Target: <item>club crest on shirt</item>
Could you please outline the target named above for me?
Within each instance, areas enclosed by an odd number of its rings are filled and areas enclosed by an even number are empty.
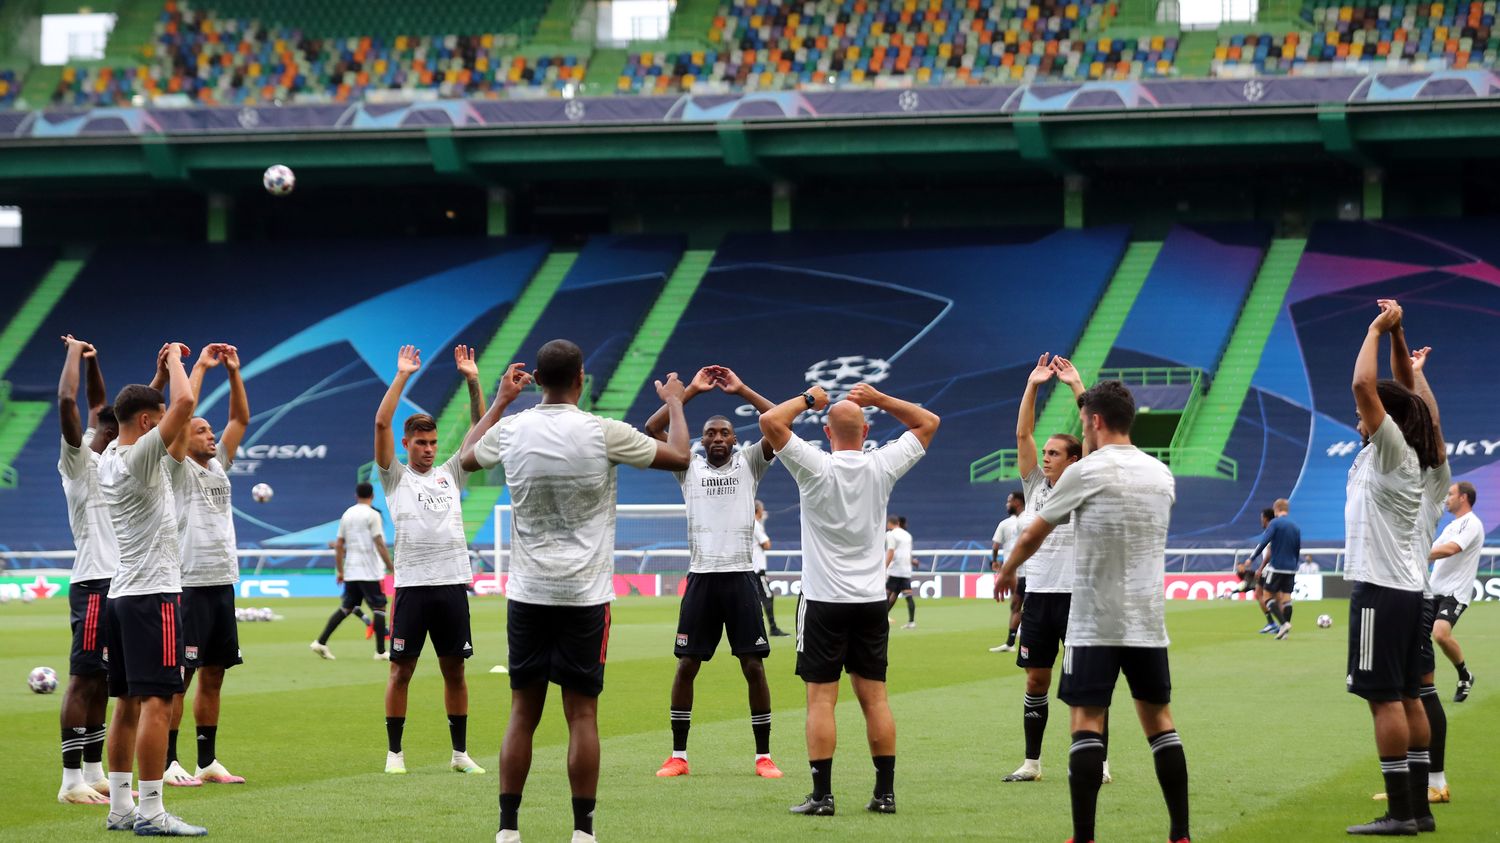
[[[446,477],[439,476],[435,478],[435,480],[437,485],[441,488],[445,489],[449,488],[449,483]]]
[[[396,652],[403,652],[405,648],[405,642],[403,638],[395,638],[392,642],[392,650]]]
[[[684,647],[688,646],[689,636],[685,634],[678,634],[676,637],[676,647]]]

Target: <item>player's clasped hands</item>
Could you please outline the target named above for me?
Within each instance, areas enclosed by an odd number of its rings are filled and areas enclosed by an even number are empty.
[[[525,363],[517,362],[510,365],[500,379],[499,388],[499,395],[501,400],[507,402],[512,401],[528,386],[533,382],[533,376],[528,372],[524,371]]]

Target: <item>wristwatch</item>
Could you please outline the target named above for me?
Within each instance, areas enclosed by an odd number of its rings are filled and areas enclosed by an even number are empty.
[[[816,403],[816,400],[809,390],[806,392],[802,393],[802,397],[806,403],[807,410],[813,409]]]

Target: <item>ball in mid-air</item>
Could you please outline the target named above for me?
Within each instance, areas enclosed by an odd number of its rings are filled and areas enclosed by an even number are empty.
[[[1333,620],[1330,615],[1323,614],[1317,617],[1316,623],[1319,628],[1329,628],[1333,625]]]
[[[274,493],[272,487],[265,483],[257,483],[251,491],[252,498],[259,503],[265,503],[271,500]]]
[[[284,196],[290,194],[295,186],[295,174],[288,166],[277,164],[267,168],[263,175],[263,185],[267,192],[275,196]]]
[[[28,685],[33,692],[40,694],[49,694],[55,691],[58,685],[58,679],[54,670],[49,667],[41,666],[33,669],[28,676]]]

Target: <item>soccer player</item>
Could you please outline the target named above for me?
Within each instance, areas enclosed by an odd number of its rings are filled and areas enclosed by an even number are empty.
[[[1026,565],[1030,572],[1029,594],[1022,604],[1018,666],[1026,671],[1026,683],[1022,710],[1025,753],[1022,765],[1002,782],[1038,781],[1042,777],[1040,757],[1049,713],[1049,694],[1055,660],[1066,637],[1074,569],[1074,530],[1070,523],[1057,526]],[[1083,458],[1083,444],[1068,433],[1054,433],[1045,441],[1039,462],[1035,434],[1035,408],[1038,389],[1055,376],[1070,388],[1076,400],[1084,391],[1080,375],[1069,361],[1043,353],[1027,379],[1017,418],[1018,470],[1022,476],[1025,507],[1017,525],[1024,530],[1050,498],[1063,471]],[[997,575],[994,600],[1001,600],[1000,579]],[[1017,567],[1017,589],[1024,591],[1019,574]]]
[[[543,403],[503,420],[502,415],[533,377],[515,362],[504,373],[493,404],[466,438],[462,450],[462,467],[471,471],[502,465],[513,502],[511,566],[506,586],[511,708],[500,755],[500,826],[497,843],[519,842],[518,813],[532,758],[533,738],[546,702],[549,681],[559,684],[569,735],[567,765],[572,797],[575,843],[592,842],[600,757],[597,716],[607,654],[613,586],[617,464],[679,472],[688,470],[691,453],[682,403],[685,388],[673,373],[655,386],[669,412],[667,442],[658,442],[626,424],[582,411],[577,405],[584,388],[583,353],[568,340],[552,340],[538,350],[535,379],[542,388]]]
[[[1291,602],[1301,544],[1300,527],[1289,518],[1289,501],[1283,498],[1275,501],[1272,508],[1273,515],[1251,557],[1258,558],[1269,548],[1269,555],[1257,574],[1265,584],[1266,600],[1264,606],[1278,628],[1275,635],[1277,640],[1285,639],[1292,630],[1292,607]]]
[[[1357,429],[1368,444],[1359,452],[1349,473],[1346,512],[1346,579],[1353,580],[1346,682],[1349,691],[1367,700],[1375,726],[1376,745],[1389,799],[1387,814],[1368,823],[1349,827],[1347,833],[1359,835],[1411,835],[1421,828],[1435,829],[1426,798],[1430,725],[1418,694],[1422,673],[1424,564],[1417,558],[1422,506],[1422,472],[1439,465],[1441,452],[1428,406],[1418,395],[1397,382],[1378,379],[1378,354],[1382,339],[1400,323],[1401,308],[1381,302],[1381,312],[1370,324],[1355,363],[1352,385],[1358,416]]]
[[[767,513],[763,501],[757,499],[755,503],[755,517],[752,553],[752,565],[758,576],[762,595],[762,603],[771,637],[787,637],[789,634],[780,629],[775,620],[774,613],[774,594],[767,575],[767,553],[771,548],[771,542],[764,528]]]
[[[63,775],[57,801],[67,804],[108,804],[108,784],[102,765],[108,692],[104,634],[109,588],[119,552],[108,508],[98,489],[98,456],[118,436],[118,430],[94,347],[69,335],[62,337],[67,352],[57,392],[61,439],[58,467],[69,512],[69,522],[76,550],[70,581],[69,595],[72,641],[68,681],[60,709]],[[87,424],[83,422],[78,405],[79,365],[86,367]]]
[[[1071,709],[1072,746],[1068,765],[1075,842],[1094,841],[1097,797],[1103,779],[1105,719],[1120,672],[1125,674],[1141,724],[1152,749],[1156,771],[1170,816],[1169,842],[1189,840],[1188,770],[1182,744],[1170,714],[1171,689],[1164,610],[1164,554],[1176,484],[1168,467],[1134,447],[1129,436],[1136,410],[1131,392],[1118,381],[1103,381],[1078,398],[1087,457],[1063,471],[1034,521],[1023,532],[1001,573],[1002,587],[1013,583],[1016,569],[1033,557],[1058,525],[1074,524],[1075,568],[1059,696]]]
[[[892,514],[886,520],[886,567],[887,617],[899,596],[905,596],[908,612],[908,622],[903,625],[904,629],[915,629],[915,603],[911,585],[913,568],[919,566],[912,556],[912,536],[906,529],[906,518]]]
[[[467,593],[472,577],[459,499],[467,479],[457,452],[443,464],[435,464],[438,436],[436,420],[428,414],[415,413],[404,421],[402,444],[409,458],[405,464],[396,459],[392,427],[394,415],[409,378],[421,368],[420,351],[409,344],[399,349],[396,373],[375,416],[375,464],[395,528],[395,598],[391,634],[390,669],[385,699],[388,750],[385,773],[406,774],[402,741],[410,683],[426,640],[430,637],[444,683],[444,699],[452,748],[450,769],[465,774],[485,773],[466,753],[468,695],[464,661],[473,654]],[[483,401],[473,351],[465,346],[455,347],[455,360],[469,390],[471,417]]]
[[[183,691],[184,642],[179,630],[181,579],[176,509],[170,473],[181,470],[188,444],[182,434],[189,426],[196,400],[181,358],[190,352],[182,343],[168,343],[159,354],[158,364],[170,383],[171,405],[157,389],[137,383],[125,386],[113,403],[120,434],[102,453],[98,467],[99,490],[106,501],[119,548],[119,560],[109,588],[106,619],[110,695],[118,698],[108,732],[110,811],[105,823],[109,830],[134,830],[138,836],[202,836],[208,832],[167,812],[162,801],[167,737],[173,697]],[[140,776],[140,804],[135,806],[131,790],[132,767]]]
[[[1459,643],[1453,638],[1452,631],[1469,604],[1486,530],[1473,508],[1477,500],[1477,489],[1467,481],[1452,484],[1445,502],[1448,511],[1455,516],[1436,541],[1428,556],[1433,561],[1432,588],[1436,602],[1433,638],[1458,672],[1458,684],[1454,702],[1464,702],[1472,690],[1475,675],[1467,668]]]
[[[228,472],[251,417],[236,347],[223,343],[206,344],[189,378],[195,401],[200,394],[206,372],[223,364],[230,386],[229,418],[222,436],[216,443],[212,426],[205,418],[195,417],[181,436],[187,441],[187,458],[173,480],[182,570],[181,626],[184,643],[184,693],[174,696],[172,717],[169,726],[166,783],[175,786],[197,786],[205,782],[237,784],[246,780],[230,773],[216,757],[216,741],[221,705],[221,691],[227,669],[242,663],[234,609],[235,587],[239,573]],[[196,772],[190,776],[177,759],[177,741],[186,692],[196,675],[199,681],[193,704],[197,753]]]
[[[373,507],[373,486],[367,482],[356,485],[356,502],[342,514],[335,546],[336,580],[345,586],[340,608],[332,614],[318,639],[309,647],[322,658],[330,660],[335,658],[327,646],[328,640],[343,620],[358,609],[362,601],[371,609],[375,642],[375,659],[389,661],[390,657],[386,650],[386,598],[380,585],[386,572],[394,575],[394,565],[384,540],[384,528],[381,516]]]
[[[858,384],[845,399],[830,406],[826,392],[816,387],[761,414],[760,427],[799,487],[804,574],[798,609],[796,672],[807,685],[806,738],[814,791],[790,812],[805,815],[831,816],[836,812],[830,777],[836,738],[835,712],[841,672],[848,672],[865,719],[876,781],[867,811],[895,814],[894,788],[896,732],[886,693],[887,650],[889,637],[880,528],[894,484],[924,456],[940,423],[939,417],[918,405],[883,394],[867,384]],[[869,428],[863,409],[882,410],[908,429],[898,439],[872,451],[863,450]],[[825,410],[830,454],[799,438],[792,429],[801,412]]]
[[[1009,557],[1020,531],[1020,516],[1025,510],[1025,496],[1022,490],[1014,490],[1007,495],[1006,504],[1007,517],[998,524],[992,537],[991,568],[998,575],[1003,557]],[[1007,641],[1002,645],[989,648],[990,652],[1014,652],[1021,615],[1021,607],[1024,601],[1025,577],[1023,567],[1018,575],[1015,590],[1011,596]]]
[[[723,416],[711,416],[703,425],[700,441],[704,453],[693,455],[686,470],[674,473],[686,504],[690,567],[680,607],[674,651],[677,663],[670,696],[671,754],[656,773],[659,778],[690,774],[687,751],[694,695],[694,683],[703,662],[712,658],[721,636],[727,633],[731,654],[738,659],[748,687],[751,725],[755,747],[753,766],[757,776],[779,779],[783,775],[770,757],[771,698],[763,661],[771,652],[762,619],[761,584],[753,569],[755,492],[774,458],[769,444],[763,440],[739,449],[733,424]],[[685,389],[682,402],[716,388],[747,401],[759,413],[771,408],[771,403],[748,386],[728,367],[703,367]],[[662,406],[644,425],[647,436],[666,442],[670,406]]]

